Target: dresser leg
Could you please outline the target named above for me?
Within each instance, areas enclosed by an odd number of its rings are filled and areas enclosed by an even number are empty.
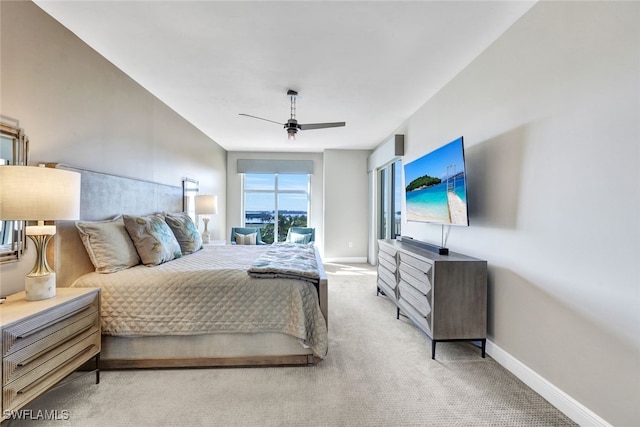
[[[485,358],[486,350],[486,339],[482,339],[481,342],[482,358]]]
[[[397,308],[397,314],[396,319],[399,320],[400,314],[400,310],[401,309]]]
[[[432,340],[432,360],[436,359],[435,358],[436,346],[436,341],[434,340]]]

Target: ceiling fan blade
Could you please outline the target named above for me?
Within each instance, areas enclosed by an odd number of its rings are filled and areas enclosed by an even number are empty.
[[[239,115],[249,117],[258,119],[274,123],[278,124],[282,126],[284,125],[283,123],[259,117],[242,113],[239,113]]]
[[[326,123],[304,124],[299,124],[299,128],[302,130],[322,129],[324,128],[341,127],[346,125],[346,123],[344,122],[335,122],[331,123]]]

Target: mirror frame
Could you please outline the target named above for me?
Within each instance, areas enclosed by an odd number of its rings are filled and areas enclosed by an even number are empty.
[[[9,161],[9,165],[28,165],[29,157],[29,140],[24,131],[19,125],[18,121],[1,115],[0,120],[0,136],[11,140],[12,148],[12,157]],[[0,245],[0,264],[3,263],[18,261],[26,249],[26,244],[25,221],[6,221],[12,223],[11,227],[14,229],[14,238],[11,244],[5,245]]]

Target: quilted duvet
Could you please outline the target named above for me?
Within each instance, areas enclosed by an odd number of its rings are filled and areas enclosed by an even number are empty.
[[[317,290],[312,282],[286,278],[251,278],[247,271],[255,260],[267,250],[270,246],[230,246],[207,246],[199,251],[157,266],[149,267],[141,265],[111,274],[89,273],[77,279],[71,287],[102,287],[101,313],[102,317],[102,333],[106,335],[126,336],[175,335],[192,335],[212,333],[249,333],[272,332],[284,333],[298,338],[311,348],[315,355],[322,358],[326,356],[328,343],[326,323],[319,306]]]

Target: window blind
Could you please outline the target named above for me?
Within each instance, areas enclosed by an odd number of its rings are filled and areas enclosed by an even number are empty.
[[[237,173],[244,173],[267,174],[313,174],[313,160],[283,160],[261,159],[237,159]]]

